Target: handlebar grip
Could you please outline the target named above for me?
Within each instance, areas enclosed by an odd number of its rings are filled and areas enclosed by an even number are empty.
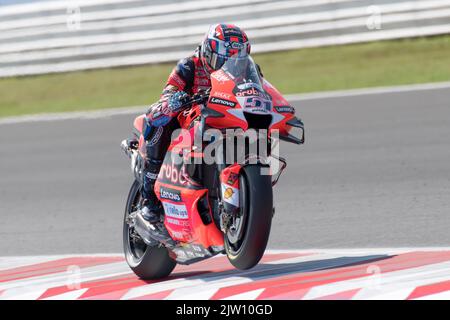
[[[192,104],[197,103],[202,103],[206,101],[209,97],[209,91],[208,91],[204,94],[196,94],[191,97],[187,102],[182,105],[182,109],[187,108],[192,106]]]

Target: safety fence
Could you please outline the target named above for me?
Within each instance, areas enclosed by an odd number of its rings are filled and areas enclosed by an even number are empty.
[[[72,1],[66,0],[0,6],[0,77],[40,74],[174,61],[192,52],[202,39],[210,24],[219,22],[234,23],[245,29],[252,43],[252,52],[263,52],[401,38],[445,34],[450,33],[450,0],[214,0],[84,0]]]

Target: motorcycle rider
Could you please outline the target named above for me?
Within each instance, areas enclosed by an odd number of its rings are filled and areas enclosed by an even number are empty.
[[[177,116],[182,110],[183,104],[189,96],[207,90],[211,87],[210,74],[221,67],[230,56],[246,57],[250,52],[251,46],[244,31],[235,25],[229,24],[217,24],[211,26],[203,41],[192,56],[180,60],[171,73],[168,79],[159,101],[150,106],[144,124],[144,136],[146,143],[143,185],[141,192],[142,200],[140,212],[144,218],[151,223],[159,222],[163,209],[154,192],[154,186],[171,139],[172,132],[179,126]]]

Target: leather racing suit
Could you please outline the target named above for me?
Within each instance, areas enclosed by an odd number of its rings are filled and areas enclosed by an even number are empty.
[[[144,136],[146,141],[143,190],[141,190],[143,198],[147,200],[152,204],[160,204],[153,190],[160,168],[171,140],[172,132],[179,127],[177,119],[178,114],[183,110],[174,108],[171,104],[171,99],[175,96],[180,96],[184,94],[193,95],[201,91],[205,91],[211,87],[210,76],[203,66],[199,56],[199,47],[192,56],[180,60],[169,76],[159,101],[151,105],[147,113],[146,120],[144,126]]]

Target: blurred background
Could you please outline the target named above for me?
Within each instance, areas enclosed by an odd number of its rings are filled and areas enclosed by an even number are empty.
[[[29,113],[82,110],[148,104],[157,97],[175,61],[192,53],[212,23],[223,22],[234,23],[246,30],[253,44],[253,53],[258,63],[264,67],[264,73],[283,93],[295,93],[448,80],[449,61],[450,4],[448,0],[222,0],[215,1],[195,0],[84,0],[50,1],[2,0],[0,10],[0,117]]]
[[[94,252],[121,252],[121,216],[132,177],[127,159],[119,149],[119,142],[130,135],[133,118],[157,99],[176,61],[193,53],[211,24],[219,22],[235,23],[246,31],[252,44],[252,54],[267,79],[289,98],[306,125],[307,143],[301,147],[285,145],[282,150],[288,157],[288,169],[276,189],[277,210],[270,244],[272,248],[415,246],[449,245],[450,160],[450,89],[450,0],[131,0],[80,0],[76,1],[0,0],[0,216],[0,255]],[[121,115],[102,113],[62,116],[59,112],[135,107]],[[405,89],[385,89],[376,94],[368,92],[335,94],[329,91],[388,86],[419,85]]]

